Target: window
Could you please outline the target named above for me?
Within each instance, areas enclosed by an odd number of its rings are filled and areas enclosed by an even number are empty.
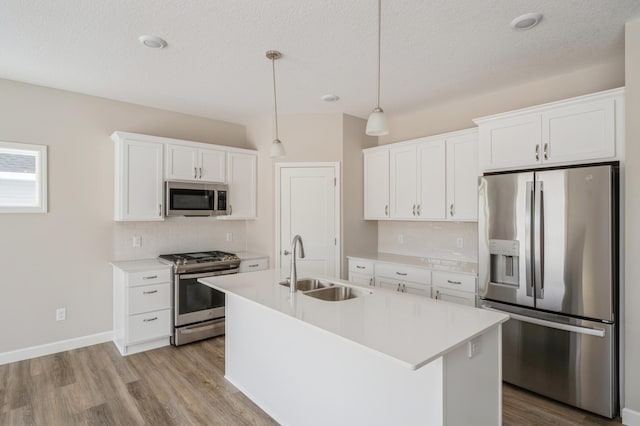
[[[47,212],[47,147],[43,145],[38,145],[4,142],[0,141],[0,213],[30,213]]]

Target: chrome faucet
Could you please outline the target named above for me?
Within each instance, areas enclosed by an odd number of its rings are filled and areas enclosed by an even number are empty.
[[[290,293],[296,292],[297,288],[297,280],[296,257],[296,247],[299,242],[300,250],[300,258],[304,258],[305,256],[303,243],[300,235],[295,235],[292,241],[291,246],[291,252],[292,258],[291,258],[290,281]]]

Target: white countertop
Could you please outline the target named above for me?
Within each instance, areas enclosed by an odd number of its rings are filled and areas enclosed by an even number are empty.
[[[360,256],[346,256],[350,259],[360,259],[387,263],[400,264],[438,271],[443,271],[473,275],[477,275],[477,263],[434,258],[418,257],[379,252],[368,255]]]
[[[368,348],[411,369],[420,368],[488,329],[507,320],[507,315],[407,294],[402,294],[379,288],[371,289],[354,286],[345,281],[330,279],[335,282],[373,293],[348,300],[337,302],[322,301],[297,292],[291,295],[288,287],[279,285],[279,271],[267,270],[248,274],[237,274],[199,279],[201,283],[224,292],[259,304]]]
[[[137,272],[141,271],[167,268],[171,268],[173,266],[161,262],[157,259],[152,259],[129,260],[125,261],[111,261],[110,264],[126,272]]]

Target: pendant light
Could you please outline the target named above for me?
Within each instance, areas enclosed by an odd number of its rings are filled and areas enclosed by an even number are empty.
[[[282,142],[278,139],[278,125],[277,102],[276,89],[275,66],[275,61],[281,58],[282,56],[281,52],[273,50],[266,51],[266,56],[272,63],[273,88],[274,100],[275,133],[275,138],[272,142],[270,150],[270,158],[278,158],[286,156]]]
[[[378,0],[378,60],[377,64],[378,68],[377,83],[377,106],[371,113],[369,116],[366,127],[366,134],[372,136],[380,136],[387,135],[389,132],[387,120],[383,110],[380,107],[380,79],[381,59],[380,61],[381,51],[381,0]]]

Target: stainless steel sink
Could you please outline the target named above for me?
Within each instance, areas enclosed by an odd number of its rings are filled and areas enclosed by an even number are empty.
[[[326,301],[342,301],[351,299],[370,293],[363,290],[357,290],[351,287],[341,286],[336,285],[330,287],[309,291],[303,293],[304,295]]]
[[[333,283],[311,278],[298,279],[296,288],[298,291],[305,292],[320,289],[327,288],[335,285]],[[290,288],[290,281],[284,281],[279,283],[279,284]]]

